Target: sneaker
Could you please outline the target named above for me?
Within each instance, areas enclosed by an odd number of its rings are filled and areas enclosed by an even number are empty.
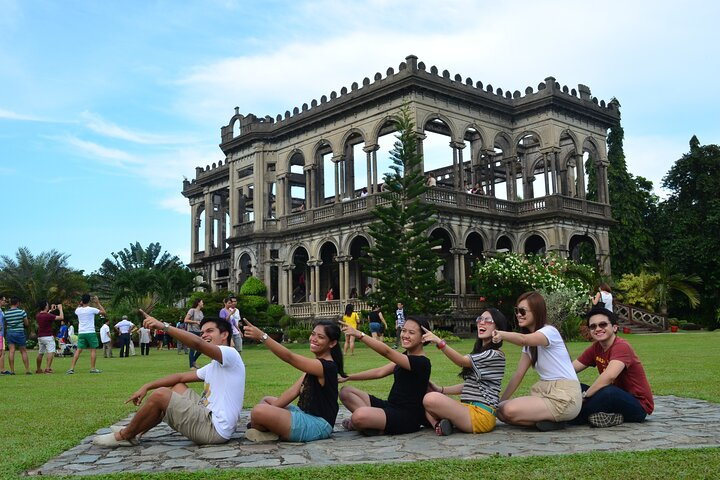
[[[101,370],[97,369],[91,369],[90,372],[92,374],[98,374],[102,372]]]
[[[447,419],[441,419],[435,426],[435,430],[437,435],[442,436],[447,436],[453,433],[453,426],[451,422]]]
[[[253,428],[249,428],[251,429],[246,430],[245,437],[248,440],[254,442],[263,442],[276,441],[280,438],[278,435],[272,432],[264,432]]]
[[[11,375],[11,372],[7,370],[0,372],[1,375]]]
[[[97,435],[93,440],[93,444],[97,446],[104,447],[109,447],[109,448],[122,446],[127,447],[138,445],[137,439],[125,440],[117,440],[115,437],[115,431],[110,433],[101,435]]]
[[[539,421],[541,422],[536,422],[535,426],[539,431],[544,432],[565,429],[566,427],[565,422]]]
[[[67,370],[66,374],[69,375],[76,373],[74,371],[74,369],[70,369],[68,370]]]
[[[603,428],[615,426],[619,425],[624,423],[624,418],[622,414],[616,413],[596,412],[588,416],[588,422],[591,426],[599,428]]]

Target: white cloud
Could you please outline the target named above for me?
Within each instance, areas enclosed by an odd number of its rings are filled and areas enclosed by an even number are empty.
[[[52,120],[45,118],[33,115],[19,113],[3,109],[0,109],[0,119],[16,120],[21,121],[44,122],[52,122]]]
[[[137,132],[127,128],[119,126],[111,122],[105,120],[98,115],[88,112],[84,112],[80,115],[86,123],[86,127],[92,131],[101,135],[112,138],[128,141],[133,143],[153,145],[186,143],[194,141],[186,135],[160,135],[149,133]]]
[[[84,156],[108,165],[126,168],[130,166],[142,163],[138,158],[122,150],[105,147],[94,142],[86,141],[71,135],[58,138],[58,139],[76,149],[78,153]]]
[[[185,215],[189,216],[190,212],[189,204],[187,199],[178,194],[163,199],[159,202],[160,206],[164,209],[176,212]]]

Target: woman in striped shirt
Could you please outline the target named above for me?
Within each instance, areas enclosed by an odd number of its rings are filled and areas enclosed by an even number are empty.
[[[432,342],[454,363],[463,368],[459,375],[465,382],[451,386],[438,386],[431,383],[432,392],[425,395],[423,403],[428,421],[435,426],[436,433],[441,436],[448,435],[453,432],[453,427],[467,433],[485,433],[494,429],[496,422],[496,413],[506,362],[504,354],[500,349],[501,345],[492,342],[493,332],[497,330],[508,331],[508,322],[504,315],[496,308],[489,308],[476,318],[477,339],[471,354],[463,355],[448,346],[446,342],[427,329],[422,340]],[[460,394],[459,402],[447,396]]]

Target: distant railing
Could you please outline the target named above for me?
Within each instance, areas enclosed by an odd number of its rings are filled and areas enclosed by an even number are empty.
[[[634,306],[622,304],[614,304],[615,312],[620,320],[622,320],[639,325],[658,331],[664,331],[668,329],[668,320],[667,316],[645,310]]]

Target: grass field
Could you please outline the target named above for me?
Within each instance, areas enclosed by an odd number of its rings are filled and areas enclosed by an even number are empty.
[[[187,356],[153,349],[148,357],[98,359],[98,367],[104,371],[99,375],[89,375],[89,355],[84,351],[73,376],[63,375],[70,362],[70,358],[57,358],[54,364],[55,374],[25,376],[17,355],[18,376],[0,376],[0,444],[3,453],[0,457],[0,477],[15,478],[79,443],[82,438],[125,417],[136,408],[123,402],[145,381],[187,368]],[[603,478],[720,478],[720,449],[524,458],[496,458],[474,461],[437,461],[414,463],[412,477],[417,478],[451,477],[456,478],[583,478],[590,467],[602,464]],[[674,395],[720,402],[720,331],[655,335],[631,335],[627,337],[644,363],[655,395]],[[252,407],[263,395],[280,393],[298,377],[298,372],[278,360],[263,347],[249,346],[243,354],[247,364],[246,408]],[[212,473],[215,478],[308,478],[314,476],[326,478],[393,478],[408,475],[406,464],[404,465],[345,466],[319,469],[247,470]],[[447,385],[458,382],[457,369],[434,347],[427,350],[433,366],[432,380]],[[355,356],[346,358],[346,371],[354,372],[382,365],[383,359],[363,346],[357,346]],[[392,379],[370,382],[354,382],[359,387],[385,397]],[[507,345],[504,349],[508,357],[507,379],[515,368],[519,353],[519,347]],[[151,478],[207,478],[208,472],[196,474],[173,473]],[[530,371],[517,394],[526,393],[536,378],[535,373]],[[573,357],[577,356],[588,344],[571,342],[568,346]],[[451,345],[459,351],[468,352],[473,342],[465,340]],[[591,383],[594,372],[583,372],[580,379]],[[292,345],[298,352],[307,352],[307,345]],[[114,475],[113,478],[138,478],[137,475]],[[30,352],[31,366],[37,353]]]

